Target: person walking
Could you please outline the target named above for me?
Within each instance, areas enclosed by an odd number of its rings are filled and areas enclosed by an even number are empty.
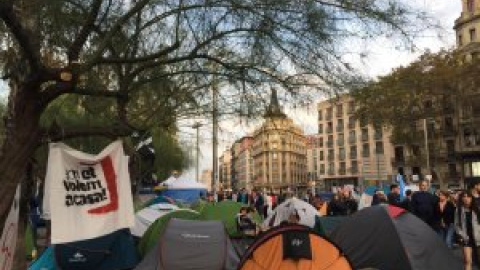
[[[470,191],[465,191],[460,194],[457,208],[454,220],[455,230],[459,237],[459,241],[463,249],[463,254],[465,270],[472,270],[472,266],[474,262],[478,267],[478,248],[480,245],[480,212],[475,199]]]
[[[455,206],[449,199],[449,193],[442,189],[439,193],[438,209],[437,209],[439,216],[439,226],[438,231],[440,235],[445,242],[448,247],[451,248],[453,247],[453,237],[455,229],[454,223],[455,213]]]
[[[426,223],[433,229],[436,230],[438,226],[438,213],[436,212],[438,199],[432,194],[428,192],[428,182],[424,180],[419,183],[419,191],[415,192],[412,196],[411,205],[411,212]]]

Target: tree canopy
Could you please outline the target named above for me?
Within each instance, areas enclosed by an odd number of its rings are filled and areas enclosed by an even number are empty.
[[[466,61],[464,55],[459,52],[451,50],[443,50],[437,53],[427,52],[407,66],[394,69],[390,74],[380,77],[376,80],[372,81],[352,92],[357,106],[356,116],[366,118],[369,122],[392,127],[394,131],[394,137],[404,142],[419,141],[414,137],[418,135],[412,132],[411,128],[417,120],[439,117],[459,106],[468,106],[472,104],[472,94],[477,93],[480,81],[478,60],[472,59]]]

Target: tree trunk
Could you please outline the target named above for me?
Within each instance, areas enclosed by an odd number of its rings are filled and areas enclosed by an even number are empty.
[[[38,102],[38,95],[34,84],[30,83],[16,84],[10,83],[10,94],[8,106],[8,114],[5,119],[6,125],[6,131],[5,138],[0,157],[0,170],[2,173],[0,189],[0,225],[0,231],[3,231],[4,224],[12,203],[17,184],[21,182],[25,178],[27,166],[36,149],[40,142],[42,134],[39,121],[42,108]],[[22,210],[21,214],[17,242],[18,247],[15,256],[14,269],[25,269],[24,239],[25,231],[24,221],[26,212]],[[26,209],[25,199],[21,209]]]

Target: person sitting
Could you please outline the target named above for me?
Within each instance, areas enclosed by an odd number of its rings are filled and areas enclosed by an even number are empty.
[[[254,211],[251,207],[242,207],[237,215],[237,222],[238,230],[244,235],[250,237],[255,237],[259,232],[258,226],[257,225],[253,219],[252,215]]]

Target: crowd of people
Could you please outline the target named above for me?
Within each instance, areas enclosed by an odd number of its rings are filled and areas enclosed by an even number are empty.
[[[418,186],[419,190],[414,192],[407,189],[403,195],[398,184],[392,184],[388,195],[378,189],[373,196],[371,205],[388,204],[399,207],[411,212],[433,229],[443,240],[449,248],[461,247],[463,253],[465,269],[470,270],[474,264],[480,265],[480,182],[474,183],[470,189],[454,191],[439,190],[431,192],[428,181],[421,181]],[[244,188],[237,192],[227,192],[219,194],[217,198],[208,199],[218,201],[227,200],[238,201],[250,207],[243,209],[239,216],[244,217],[254,211],[266,218],[275,207],[290,197],[295,195],[291,192],[285,192],[277,194],[253,190],[249,194]],[[338,216],[354,214],[359,209],[359,197],[352,190],[342,189],[334,194],[332,199],[328,202],[308,192],[298,197],[313,205],[318,210],[320,215]],[[245,222],[245,226],[250,226]],[[252,225],[251,229],[255,230]]]

